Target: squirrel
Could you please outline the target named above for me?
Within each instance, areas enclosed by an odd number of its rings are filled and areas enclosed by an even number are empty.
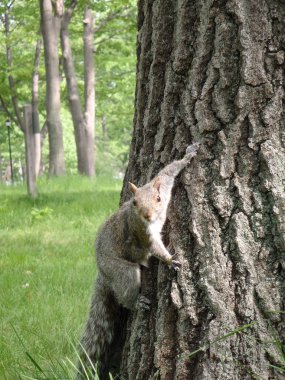
[[[81,343],[80,363],[78,368],[77,379],[87,379],[91,371],[94,375],[97,362],[97,374],[100,380],[108,380],[111,369],[111,351],[114,344],[115,331],[120,322],[120,310],[124,309],[133,310],[137,307],[143,306],[149,308],[150,301],[143,296],[139,296],[141,284],[141,272],[140,265],[146,265],[151,254],[175,270],[179,270],[181,264],[176,258],[170,254],[164,245],[161,236],[161,232],[166,219],[168,205],[170,201],[175,178],[197,153],[201,143],[195,143],[187,147],[184,158],[174,161],[165,167],[147,184],[139,188],[129,182],[128,186],[133,196],[130,200],[124,203],[101,227],[97,235],[95,246],[97,262],[97,277],[88,320],[86,326]]]

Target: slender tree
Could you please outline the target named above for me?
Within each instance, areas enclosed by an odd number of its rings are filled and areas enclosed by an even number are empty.
[[[91,9],[86,6],[84,17],[84,35],[83,39],[84,43],[85,89],[85,109],[83,114],[81,105],[79,91],[77,83],[76,73],[74,65],[68,28],[74,9],[77,4],[77,0],[73,0],[68,8],[64,12],[61,23],[61,44],[63,55],[63,62],[67,86],[69,103],[74,127],[77,156],[78,169],[79,173],[91,176],[95,175],[94,150],[94,135],[95,113],[95,79],[93,48],[94,29],[93,25],[94,21]]]
[[[130,157],[122,194],[122,201],[128,199],[127,180],[141,186],[155,175],[163,165],[183,155],[186,147],[192,141],[204,140],[203,146],[197,158],[178,179],[165,228],[165,241],[170,252],[176,253],[183,267],[176,275],[154,259],[142,274],[142,293],[151,300],[151,309],[135,311],[130,315],[121,366],[122,378],[132,380],[159,378],[163,380],[185,379],[281,379],[285,376],[276,368],[281,366],[282,351],[271,341],[284,341],[284,295],[285,265],[284,256],[285,196],[284,103],[284,2],[259,0],[204,1],[140,0],[138,4],[138,57],[134,128]],[[224,335],[241,327],[249,326],[243,333]]]
[[[41,22],[41,28],[43,39],[45,59],[46,77],[46,103],[47,123],[49,134],[49,175],[62,175],[65,171],[62,127],[60,117],[60,85],[59,64],[58,47],[60,28],[60,22],[63,11],[63,0],[56,0],[53,4],[51,0],[40,0]]]
[[[40,59],[42,44],[42,40],[43,39],[39,38],[36,43],[34,62],[34,68],[32,76],[32,111],[33,129],[35,137],[35,172],[37,177],[40,173],[41,159],[41,135],[39,117],[39,109],[38,105],[39,99],[39,71]]]
[[[84,94],[85,98],[85,128],[86,150],[87,154],[86,159],[86,174],[93,175],[94,173],[94,136],[95,114],[95,78],[94,55],[94,18],[92,10],[89,7],[85,6],[84,17],[84,34],[83,38],[84,42],[84,70],[85,90]]]
[[[26,162],[29,162],[29,171],[26,166],[26,173],[31,170],[35,172],[36,176],[39,172],[41,152],[41,139],[39,123],[38,98],[39,65],[42,40],[38,39],[35,50],[34,67],[32,77],[32,87],[33,127],[33,134],[32,136],[29,130],[29,144],[25,143],[25,150]],[[1,102],[7,115],[13,120],[23,133],[25,136],[25,141],[27,142],[26,136],[27,130],[26,125],[26,121],[23,116],[18,96],[18,91],[13,71],[13,67],[14,63],[11,42],[12,41],[10,28],[11,20],[11,12],[14,4],[11,2],[6,5],[6,10],[3,19],[3,23],[6,37],[5,41],[6,47],[6,53],[8,73],[8,80],[13,113],[10,114],[3,98],[1,98]]]
[[[120,7],[114,10],[112,9],[102,18],[94,28],[94,18],[92,10],[87,6],[85,6],[83,23],[84,27],[83,34],[84,62],[84,102],[80,100],[80,94],[77,81],[77,74],[75,68],[71,46],[69,30],[69,26],[74,13],[74,10],[78,3],[78,0],[74,0],[70,2],[63,15],[61,23],[61,44],[63,55],[63,64],[67,85],[68,99],[74,127],[77,156],[77,164],[79,173],[91,176],[95,175],[95,89],[96,85],[95,80],[95,64],[94,66],[95,54],[94,39],[108,24],[116,19],[129,17],[131,8],[129,5]],[[102,44],[113,37],[113,35],[100,38],[98,44]],[[81,105],[84,103],[84,110]]]

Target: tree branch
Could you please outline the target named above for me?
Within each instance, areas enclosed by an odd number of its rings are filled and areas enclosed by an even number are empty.
[[[105,41],[109,41],[118,35],[116,34],[118,33],[113,33],[115,34],[112,34],[105,38],[103,38],[100,40],[94,43],[94,46],[97,46],[101,44],[107,42]]]
[[[16,124],[18,123],[14,116],[9,110],[7,105],[2,96],[0,94],[0,102],[3,109],[9,118]]]
[[[118,10],[114,12],[110,12],[94,29],[94,33],[96,34],[97,33],[110,21],[116,18],[120,15],[122,17],[127,17],[127,13],[126,15],[123,15],[123,12],[130,9],[130,8],[126,6],[127,7],[123,7]]]
[[[78,0],[72,0],[69,6],[65,11],[63,15],[64,24],[67,24],[63,26],[66,26],[66,28],[72,18],[73,12],[78,2]]]

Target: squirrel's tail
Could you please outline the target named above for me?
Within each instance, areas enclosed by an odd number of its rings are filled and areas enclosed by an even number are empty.
[[[81,342],[80,353],[80,362],[78,367],[77,380],[90,379],[96,372],[100,380],[109,380],[109,375],[113,353],[113,347],[112,347],[116,330],[117,320],[120,313],[120,307],[115,300],[112,294],[103,282],[99,274],[95,286],[95,291],[92,300],[89,316]]]

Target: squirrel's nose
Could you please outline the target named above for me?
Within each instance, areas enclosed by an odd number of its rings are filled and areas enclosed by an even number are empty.
[[[152,216],[151,212],[143,212],[142,215],[145,220],[150,221],[151,220],[151,216]]]

